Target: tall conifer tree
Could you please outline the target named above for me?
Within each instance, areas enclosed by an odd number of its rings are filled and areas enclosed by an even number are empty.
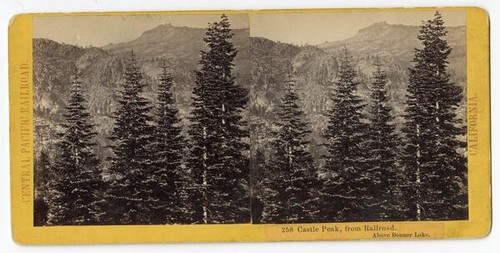
[[[445,38],[447,33],[441,14],[436,12],[434,19],[426,21],[422,24],[418,38],[424,46],[420,49],[416,49],[413,61],[413,66],[410,70],[407,101],[407,107],[405,116],[406,122],[403,129],[406,144],[402,160],[407,178],[409,182],[406,193],[406,197],[409,201],[408,207],[410,219],[421,220],[454,220],[467,218],[467,171],[466,158],[462,151],[466,146],[464,141],[460,141],[459,137],[465,134],[463,123],[457,116],[456,111],[463,97],[461,88],[450,81],[447,58],[452,51]]]
[[[125,78],[122,89],[117,100],[118,106],[114,114],[115,124],[110,138],[113,142],[112,150],[114,154],[110,159],[111,165],[109,169],[112,179],[107,195],[109,210],[108,222],[112,224],[149,224],[153,222],[152,218],[158,205],[159,199],[152,193],[159,183],[154,181],[154,168],[151,164],[149,145],[151,143],[153,130],[151,112],[152,107],[150,101],[144,97],[143,91],[146,86],[136,58],[133,53],[126,63]]]
[[[49,194],[49,207],[48,224],[53,225],[81,225],[98,224],[102,213],[99,207],[99,203],[103,200],[98,196],[103,190],[103,184],[99,161],[94,152],[95,143],[93,139],[96,134],[94,130],[94,125],[90,123],[91,119],[82,90],[81,83],[76,74],[74,80],[72,81],[68,105],[65,107],[66,111],[63,115],[63,122],[61,126],[63,130],[60,135],[60,140],[57,144],[57,154],[53,168],[54,178],[48,186]]]
[[[209,51],[202,51],[200,63],[201,70],[196,72],[196,80],[192,105],[194,108],[191,114],[191,125],[189,131],[191,143],[188,162],[195,185],[191,195],[195,208],[193,218],[197,223],[241,223],[250,221],[249,174],[249,158],[244,154],[248,152],[248,145],[245,141],[248,136],[248,132],[244,127],[242,112],[247,103],[247,91],[236,84],[233,74],[233,61],[237,54],[237,50],[231,41],[233,36],[227,16],[222,15],[221,20],[210,25],[204,39]]]
[[[308,125],[304,120],[304,113],[299,104],[299,98],[293,87],[293,80],[286,80],[288,87],[287,92],[282,100],[278,114],[280,120],[277,124],[280,130],[274,134],[276,138],[271,144],[273,152],[271,160],[268,164],[268,169],[274,177],[265,180],[264,200],[263,223],[301,223],[314,221],[317,209],[313,190],[318,188],[318,182],[315,171],[313,158],[309,151],[310,145],[308,139],[310,132]]]
[[[184,148],[183,143],[183,138],[181,134],[180,120],[178,117],[178,110],[175,106],[173,95],[171,89],[173,84],[173,80],[167,66],[163,63],[162,68],[162,72],[159,76],[159,80],[157,100],[158,105],[155,110],[154,117],[155,126],[153,139],[150,145],[151,159],[154,172],[154,176],[157,186],[153,193],[159,200],[158,206],[156,206],[155,215],[153,223],[161,223],[166,224],[187,222],[186,218],[189,213],[186,209],[186,200],[185,189],[187,186],[182,160]]]
[[[396,133],[395,118],[391,113],[391,109],[386,92],[387,78],[387,74],[382,68],[380,61],[376,57],[375,64],[375,70],[372,77],[371,93],[369,107],[369,118],[370,122],[367,146],[368,148],[369,169],[366,174],[371,178],[371,183],[368,190],[372,197],[368,202],[367,208],[364,215],[367,220],[398,220],[403,219],[402,212],[403,207],[401,204],[401,184],[403,184],[401,176],[401,171],[397,166],[399,138]]]
[[[361,97],[355,93],[359,83],[356,79],[356,73],[353,66],[352,58],[345,47],[340,57],[338,75],[332,95],[333,106],[328,110],[328,122],[324,135],[326,142],[327,153],[324,169],[325,178],[320,193],[320,197],[322,204],[320,208],[320,216],[327,221],[360,221],[365,219],[362,213],[370,196],[367,191],[371,180],[367,174],[366,136],[368,129],[363,111],[365,105]]]

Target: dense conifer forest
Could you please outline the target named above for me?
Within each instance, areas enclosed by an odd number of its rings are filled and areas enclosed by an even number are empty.
[[[224,15],[209,24],[201,36],[202,51],[197,53],[196,66],[187,65],[177,60],[158,56],[142,57],[134,50],[118,53],[120,44],[104,49],[86,49],[65,45],[57,47],[68,58],[55,61],[46,50],[55,42],[35,40],[35,85],[46,79],[67,89],[59,102],[65,106],[57,111],[47,105],[59,103],[54,99],[47,102],[44,87],[35,87],[35,128],[40,139],[35,146],[35,191],[34,226],[83,225],[278,223],[381,221],[462,220],[468,218],[466,132],[463,115],[464,87],[456,82],[461,78],[450,66],[450,54],[454,51],[447,39],[448,30],[441,14],[436,12],[433,19],[423,21],[416,36],[419,45],[410,49],[414,59],[404,60],[408,67],[398,77],[378,51],[369,55],[370,70],[369,74],[359,70],[360,61],[345,44],[332,53],[314,46],[299,47],[285,44],[273,51],[259,51],[259,46],[273,47],[273,42],[260,38],[250,38],[247,30],[233,30],[228,16]],[[287,58],[305,52],[322,60],[320,66],[314,65],[314,89],[300,90],[311,80]],[[74,63],[48,66],[48,62],[71,62],[70,57],[81,58],[87,54],[103,59],[100,70],[104,76],[97,78]],[[98,94],[89,96],[91,85],[118,75],[121,81],[110,86],[114,92],[109,102]],[[65,83],[51,75],[55,69],[65,73]],[[395,92],[389,88],[398,78],[402,83]],[[306,95],[321,93],[320,99],[310,100]],[[186,28],[186,33],[200,33]]]

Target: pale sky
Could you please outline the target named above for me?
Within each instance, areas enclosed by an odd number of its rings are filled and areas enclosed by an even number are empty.
[[[384,21],[390,24],[420,25],[423,20],[433,19],[434,11],[358,11],[347,12],[311,12],[289,13],[235,14],[228,14],[233,29],[250,27],[250,36],[264,37],[272,40],[290,43],[298,45],[307,44],[315,45],[328,41],[342,40],[353,36],[358,30],[369,26],[374,23]],[[74,16],[54,16],[34,17],[33,38],[46,38],[65,43],[82,46],[103,46],[113,43],[125,42],[138,38],[143,32],[154,28],[162,24],[171,24],[175,26],[183,26],[201,28],[206,28],[208,23],[219,20],[220,14],[170,14],[132,15]],[[464,26],[466,22],[466,11],[441,11],[447,26]]]
[[[33,38],[46,38],[63,43],[82,46],[103,46],[114,43],[126,42],[138,38],[145,31],[150,30],[160,25],[170,23],[174,26],[180,27],[184,26],[198,28],[206,28],[208,24],[219,20],[222,14],[163,14],[141,15],[120,15],[80,16],[67,16],[35,17],[33,23]],[[248,14],[229,14],[228,16],[232,28],[248,28]]]
[[[420,26],[423,20],[428,20],[434,18],[435,11],[393,11],[365,12],[354,11],[352,12],[319,12],[297,13],[266,13],[250,16],[250,36],[255,37],[264,37],[272,40],[290,43],[298,45],[307,44],[314,45],[322,43],[326,41],[334,41],[346,39],[352,36],[359,30],[369,26],[374,23],[385,21],[390,24],[399,24]],[[441,11],[446,26],[466,26],[466,15],[465,11]]]

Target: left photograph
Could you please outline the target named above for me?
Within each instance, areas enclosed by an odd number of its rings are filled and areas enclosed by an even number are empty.
[[[200,224],[251,223],[249,163],[248,94],[251,80],[249,62],[249,14],[220,14],[189,14],[65,16],[41,16],[33,18],[34,162],[34,226],[90,225]]]

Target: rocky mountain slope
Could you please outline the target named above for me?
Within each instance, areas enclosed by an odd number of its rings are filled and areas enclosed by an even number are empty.
[[[283,81],[287,78],[288,73],[293,69],[296,88],[302,101],[302,105],[311,124],[312,132],[311,138],[312,144],[311,150],[317,161],[324,151],[320,145],[323,141],[321,134],[326,126],[327,119],[324,115],[330,106],[329,97],[338,68],[337,58],[343,47],[347,48],[352,55],[360,84],[357,92],[368,102],[370,90],[371,74],[374,69],[375,58],[379,58],[388,74],[389,80],[387,89],[398,126],[404,121],[402,117],[405,107],[405,99],[408,76],[407,75],[415,49],[420,47],[418,39],[419,27],[415,26],[391,25],[383,22],[374,24],[361,30],[352,37],[342,41],[329,42],[314,46],[299,47],[271,41],[263,38],[252,38],[250,46],[252,71],[251,110],[251,121],[254,137],[255,148],[268,149],[264,146],[268,143],[269,133],[273,128],[274,112],[280,102],[284,89]],[[451,79],[465,88],[466,75],[465,58],[465,27],[451,27],[447,36],[449,44],[454,48],[449,56]],[[461,107],[459,112],[461,117],[465,119],[465,107]]]
[[[318,158],[321,154],[321,132],[326,123],[325,112],[330,105],[328,95],[338,68],[337,58],[340,49],[345,46],[351,51],[361,84],[358,91],[363,98],[368,98],[370,77],[375,56],[379,56],[389,74],[390,83],[387,87],[396,116],[403,115],[407,74],[414,47],[420,47],[417,38],[419,27],[377,23],[359,31],[356,35],[343,41],[330,42],[315,46],[298,46],[276,42],[263,38],[249,38],[249,29],[234,30],[234,43],[240,52],[235,61],[236,82],[249,89],[250,100],[247,113],[252,133],[253,150],[260,148],[265,150],[275,118],[275,111],[285,90],[284,80],[292,73],[308,119],[312,128],[313,153]],[[86,92],[90,109],[98,131],[99,152],[102,159],[110,155],[106,147],[109,143],[107,137],[113,126],[112,114],[115,108],[116,93],[123,81],[124,60],[133,52],[140,61],[147,83],[146,96],[154,100],[158,73],[162,59],[166,60],[171,67],[175,84],[173,88],[177,105],[184,124],[188,124],[187,119],[190,109],[191,93],[195,78],[194,71],[197,67],[201,50],[205,49],[203,41],[204,29],[171,26],[166,24],[145,32],[139,38],[125,43],[111,44],[102,48],[83,48],[59,43],[45,39],[34,39],[35,126],[36,130],[35,147],[37,155],[43,146],[51,149],[57,139],[56,134],[68,93],[70,80],[77,67]],[[453,48],[450,58],[450,68],[453,80],[465,87],[465,27],[450,27],[448,39]]]
[[[378,55],[391,63],[408,67],[413,57],[414,48],[421,47],[417,36],[421,27],[416,26],[398,25],[388,24],[385,22],[379,22],[360,30],[352,37],[342,41],[328,42],[323,43],[317,46],[327,52],[333,52],[345,45],[354,53],[361,56]],[[465,27],[447,27],[448,32],[447,39],[453,50],[449,58],[452,69],[465,67],[465,58],[463,58],[466,48],[465,41],[466,31]]]
[[[204,29],[181,27],[174,27],[170,25],[162,25],[152,30],[144,32],[138,39],[125,43],[108,45],[102,48],[84,48],[60,43],[46,39],[33,39],[34,57],[34,79],[35,95],[34,102],[36,135],[35,142],[36,155],[44,147],[50,150],[57,139],[56,135],[65,103],[69,93],[70,83],[77,68],[88,100],[90,112],[94,119],[98,131],[99,153],[102,159],[110,155],[106,147],[110,144],[107,138],[113,126],[112,116],[116,105],[116,95],[121,86],[123,79],[125,61],[133,52],[141,65],[147,86],[145,94],[151,101],[155,100],[157,85],[157,77],[160,72],[160,66],[164,60],[170,66],[175,82],[173,87],[174,95],[182,118],[186,119],[189,114],[191,99],[191,93],[195,78],[194,71],[197,67],[201,51],[206,49],[203,43]],[[248,66],[249,29],[234,30],[234,42],[239,51],[238,55],[235,60],[235,68],[236,82],[249,88],[249,76],[250,70]]]

